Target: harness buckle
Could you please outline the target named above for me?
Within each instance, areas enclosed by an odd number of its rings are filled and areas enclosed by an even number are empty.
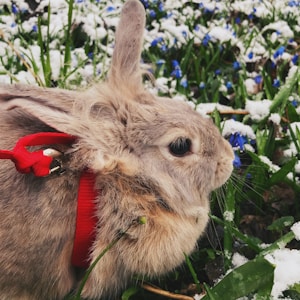
[[[60,175],[64,173],[65,171],[65,170],[62,165],[62,161],[59,159],[57,159],[61,156],[63,156],[63,153],[55,149],[51,148],[46,148],[48,149],[43,150],[43,155],[48,156],[53,158],[53,159],[50,165],[49,174],[55,174],[55,173]]]

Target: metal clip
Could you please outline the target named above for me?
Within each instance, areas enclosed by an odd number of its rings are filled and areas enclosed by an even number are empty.
[[[63,169],[61,160],[55,159],[63,155],[63,153],[55,149],[49,148],[48,148],[44,150],[43,153],[46,156],[48,156],[53,158],[53,160],[50,165],[49,175],[55,173],[61,174],[64,173],[65,169]]]

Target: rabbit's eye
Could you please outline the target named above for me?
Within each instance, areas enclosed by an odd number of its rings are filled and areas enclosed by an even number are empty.
[[[169,150],[172,155],[179,157],[185,156],[187,154],[191,152],[191,145],[192,143],[190,139],[183,137],[179,137],[179,138],[169,144]]]

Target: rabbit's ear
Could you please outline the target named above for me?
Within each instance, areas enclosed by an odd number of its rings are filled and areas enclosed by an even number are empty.
[[[41,120],[42,122],[59,131],[74,135],[83,128],[76,128],[79,127],[80,123],[71,113],[73,106],[74,100],[77,94],[74,92],[57,89],[51,89],[15,84],[17,85],[0,85],[0,103],[1,107],[7,110],[11,110],[15,108],[18,108]]]
[[[109,80],[118,85],[124,81],[132,85],[141,84],[142,82],[140,67],[141,52],[145,25],[145,9],[139,0],[128,0],[125,4],[122,10],[120,20],[116,32],[115,46],[112,59],[112,64],[109,76]]]

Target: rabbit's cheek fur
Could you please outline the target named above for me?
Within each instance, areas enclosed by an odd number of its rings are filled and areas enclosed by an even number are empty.
[[[225,140],[222,140],[223,148],[223,150],[220,155],[218,160],[217,161],[217,165],[215,173],[214,187],[213,188],[215,189],[219,187],[225,183],[225,182],[229,177],[230,176],[233,169],[233,163],[234,156],[231,145]]]
[[[117,285],[124,284],[134,274],[153,276],[164,273],[168,270],[172,270],[184,260],[184,253],[189,254],[195,247],[198,238],[205,228],[208,218],[208,205],[198,210],[198,217],[184,217],[175,213],[167,208],[163,208],[157,203],[157,199],[152,194],[137,194],[133,191],[127,190],[131,187],[123,187],[126,192],[124,196],[119,202],[118,209],[112,210],[112,206],[103,205],[98,213],[102,215],[102,224],[97,237],[97,243],[92,254],[93,259],[97,257],[104,248],[122,229],[121,223],[125,229],[134,220],[139,216],[145,216],[146,220],[146,224],[134,224],[130,228],[119,242],[103,258],[92,273],[87,287],[84,293],[85,296],[93,296],[102,293],[111,293],[110,289],[114,289],[112,283]],[[107,277],[111,278],[110,287],[105,286],[105,281]],[[112,196],[109,190],[105,197]],[[109,220],[103,220],[104,216],[109,216]],[[99,241],[106,241],[105,243]]]

